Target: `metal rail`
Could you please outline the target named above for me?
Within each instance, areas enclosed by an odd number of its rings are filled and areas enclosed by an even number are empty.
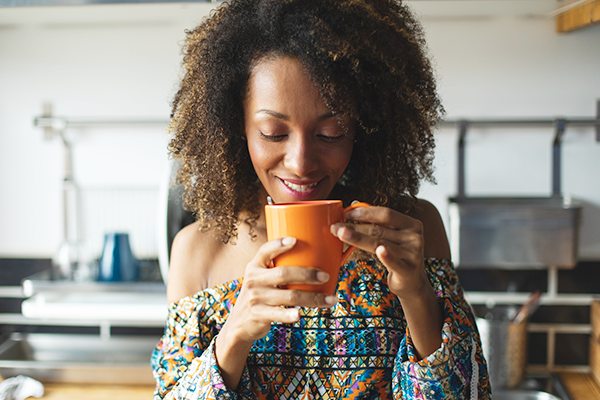
[[[458,130],[459,134],[458,143],[458,190],[457,197],[462,198],[466,197],[465,193],[466,187],[465,178],[466,164],[465,160],[466,156],[465,150],[467,133],[469,128],[478,127],[512,128],[517,127],[554,127],[555,133],[552,146],[552,196],[557,197],[561,196],[562,189],[561,176],[562,159],[561,154],[562,139],[568,126],[575,127],[595,127],[595,140],[600,143],[600,100],[598,100],[596,110],[596,118],[585,118],[525,119],[469,119],[447,120],[441,122],[440,127],[455,126]]]
[[[562,139],[568,126],[577,127],[595,127],[596,135],[596,141],[600,142],[600,100],[597,100],[596,118],[558,118],[552,119],[544,118],[520,119],[516,118],[502,119],[469,119],[447,120],[440,122],[441,127],[456,126],[459,132],[458,151],[458,190],[457,197],[465,197],[466,186],[465,179],[466,165],[465,161],[466,155],[465,150],[467,133],[469,128],[484,127],[554,127],[555,133],[552,148],[552,196],[557,197],[561,196],[561,162],[561,152]],[[93,119],[56,117],[52,116],[52,107],[48,104],[44,104],[44,115],[34,118],[34,125],[43,128],[47,138],[56,132],[61,132],[68,128],[97,126],[102,127],[135,126],[168,126],[169,119]]]
[[[169,119],[96,119],[74,118],[56,117],[48,116],[34,117],[34,126],[44,128],[49,128],[55,130],[63,130],[68,128],[83,127],[94,127],[92,126],[103,127],[134,126],[140,125],[144,126],[153,125],[165,126],[169,124]]]

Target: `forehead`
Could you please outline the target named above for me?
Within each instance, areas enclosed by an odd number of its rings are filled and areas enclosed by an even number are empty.
[[[248,87],[248,96],[250,101],[291,101],[310,98],[313,101],[321,102],[321,97],[317,88],[302,65],[297,59],[287,56],[280,57],[266,57],[260,60],[252,66]]]

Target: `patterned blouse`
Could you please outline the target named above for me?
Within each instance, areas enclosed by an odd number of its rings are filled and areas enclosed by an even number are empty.
[[[170,304],[164,335],[152,354],[152,366],[157,383],[154,399],[431,399],[489,399],[491,394],[486,365],[471,308],[465,300],[452,264],[445,260],[427,259],[425,263],[427,274],[437,294],[444,317],[441,347],[421,361],[416,357],[400,302],[387,286],[387,270],[374,260],[349,262],[341,268],[337,291],[338,303],[330,309],[300,308],[300,320],[293,324],[273,323],[268,335],[255,342],[246,361],[239,387],[234,391],[226,386],[220,374],[214,352],[214,341],[234,304],[242,284],[242,279],[215,286]]]

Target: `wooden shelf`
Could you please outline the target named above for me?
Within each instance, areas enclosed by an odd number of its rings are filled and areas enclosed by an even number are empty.
[[[556,16],[556,32],[563,33],[573,31],[589,27],[600,23],[600,0],[591,0],[582,3],[561,13]]]

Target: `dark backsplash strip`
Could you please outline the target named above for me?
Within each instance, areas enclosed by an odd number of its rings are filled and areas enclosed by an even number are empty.
[[[0,313],[15,313],[20,314],[21,312],[21,303],[22,303],[24,299],[22,298],[0,298]]]
[[[457,268],[457,273],[464,290],[469,291],[518,292],[531,292],[538,290],[545,292],[548,284],[547,269],[525,270],[478,269]],[[571,270],[558,270],[558,293],[587,293],[600,294],[600,261],[581,261]]]
[[[52,263],[51,259],[40,259],[18,258],[0,258],[0,286],[16,286],[21,285],[21,281],[25,278],[38,272],[51,268]]]
[[[12,332],[29,333],[40,333],[73,334],[89,334],[100,335],[100,328],[93,326],[67,326],[45,325],[26,325],[0,324],[0,333]]]
[[[578,263],[574,269],[570,270],[559,270],[558,277],[558,293],[600,293],[600,261],[586,261]]]
[[[590,324],[590,306],[565,306],[555,305],[553,306],[540,306],[531,316],[529,321],[533,323],[549,323],[572,324]]]
[[[17,286],[21,285],[22,280],[34,274],[52,268],[52,259],[0,258],[0,286]],[[159,264],[157,259],[138,259],[140,275],[139,273],[139,280],[143,282],[161,282],[162,278],[160,272]]]
[[[142,336],[154,336],[160,338],[164,333],[164,328],[154,327],[135,327],[115,326],[111,326],[111,335],[127,335]]]
[[[552,305],[543,305],[533,312],[529,319],[529,323],[558,324],[590,324],[590,306],[574,306]],[[489,310],[485,305],[475,304],[472,307],[474,312],[477,317],[485,318],[489,311]],[[518,305],[514,305],[514,311],[518,310]]]
[[[546,291],[547,287],[547,270],[507,270],[485,269],[468,269],[458,268],[457,271],[461,285],[465,291],[522,292],[532,292],[536,290]]]

